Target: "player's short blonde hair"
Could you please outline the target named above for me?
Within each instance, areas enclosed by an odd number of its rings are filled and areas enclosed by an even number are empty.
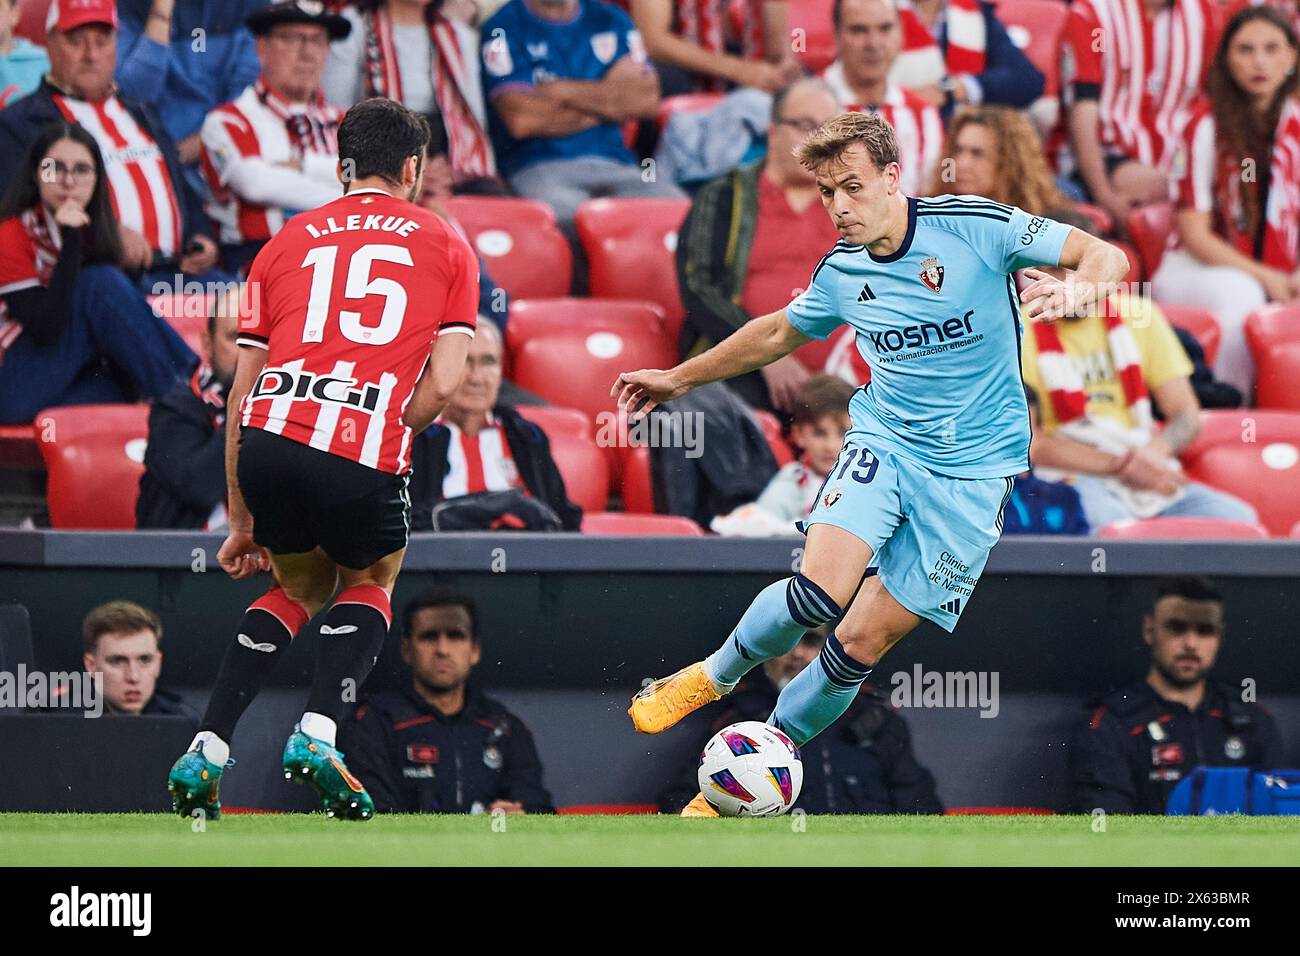
[[[857,144],[861,144],[876,168],[882,170],[888,165],[899,161],[899,148],[893,128],[888,122],[876,114],[849,112],[836,116],[811,133],[795,151],[795,156],[803,166],[815,172],[828,163],[839,160],[848,149]]]

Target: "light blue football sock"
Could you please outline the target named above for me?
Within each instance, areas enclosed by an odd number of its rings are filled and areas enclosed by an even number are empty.
[[[775,710],[767,723],[782,730],[799,746],[803,746],[842,715],[856,696],[864,679],[870,674],[872,668],[851,658],[833,633],[828,638],[817,659],[796,675],[779,694]]]
[[[843,612],[829,595],[802,573],[771,584],[758,594],[726,641],[705,662],[705,671],[716,686],[732,687],[752,669],[767,660],[789,652],[805,632],[840,617]]]

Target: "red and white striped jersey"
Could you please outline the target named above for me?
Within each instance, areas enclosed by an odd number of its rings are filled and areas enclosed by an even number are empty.
[[[507,490],[522,486],[523,482],[516,465],[503,429],[493,416],[489,415],[489,425],[472,437],[450,422],[439,421],[450,433],[448,452],[447,471],[443,479],[442,490],[444,498],[452,498],[478,492]]]
[[[923,97],[890,82],[880,103],[868,111],[878,113],[893,126],[898,143],[901,172],[901,188],[905,194],[920,195],[928,190],[943,149],[944,127],[938,109]],[[858,102],[844,75],[842,64],[837,59],[821,75],[844,110],[863,113],[869,109]]]
[[[478,296],[478,263],[466,242],[436,214],[379,190],[355,189],[323,207],[298,215],[260,250],[249,271],[247,308],[242,310],[238,343],[268,349],[266,365],[240,407],[242,426],[262,429],[384,472],[401,473],[408,469],[411,432],[401,419],[438,335],[456,332],[474,335]]]
[[[1243,194],[1247,189],[1258,193],[1265,171],[1257,168],[1253,176],[1244,176],[1241,158],[1221,150],[1216,137],[1216,125],[1211,104],[1205,99],[1195,108],[1184,132],[1183,145],[1172,170],[1177,208],[1209,213],[1213,231],[1243,254],[1276,269],[1292,273],[1300,263],[1300,101],[1289,99],[1282,107],[1269,159],[1267,205],[1261,212],[1262,222],[1258,231],[1250,229]],[[1177,230],[1170,231],[1169,248],[1179,248],[1180,241]]]
[[[146,129],[139,125],[115,94],[98,103],[56,94],[51,99],[65,118],[84,127],[96,141],[103,156],[112,207],[119,222],[143,235],[150,245],[165,257],[175,257],[180,251],[183,239],[180,200],[161,149]]]
[[[234,244],[271,238],[298,210],[311,209],[338,198],[342,190],[336,174],[338,110],[324,102],[319,94],[307,103],[288,103],[258,80],[233,101],[219,106],[206,117],[201,132],[201,169],[212,196],[206,210],[220,228],[221,243]],[[290,168],[289,163],[301,163],[301,170]]]
[[[1105,151],[1168,171],[1190,108],[1202,89],[1217,37],[1215,0],[1171,0],[1163,9],[1150,14],[1144,0],[1073,0],[1066,28],[1067,77],[1075,100],[1096,99],[1099,103],[1099,139]]]

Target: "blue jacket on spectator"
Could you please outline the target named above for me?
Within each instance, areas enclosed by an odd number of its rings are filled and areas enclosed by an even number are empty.
[[[235,98],[258,78],[260,70],[253,38],[244,25],[245,18],[267,4],[268,0],[190,0],[177,4],[173,13],[170,46],[162,46],[143,34],[151,6],[150,0],[120,0],[116,78],[121,95],[156,108],[173,140],[178,141],[199,130],[208,111]]]
[[[9,89],[16,88],[10,97],[10,102],[35,90],[50,66],[48,57],[44,49],[21,37],[14,37],[14,50],[7,56],[0,56],[0,97]]]
[[[1004,534],[1088,534],[1089,527],[1078,492],[1067,483],[1045,481],[1030,473],[1016,478],[1012,493],[1004,510]]]

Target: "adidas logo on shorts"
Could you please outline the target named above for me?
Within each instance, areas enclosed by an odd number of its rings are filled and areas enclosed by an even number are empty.
[[[955,615],[960,613],[961,602],[959,598],[955,598],[940,606],[940,609],[944,611]]]

